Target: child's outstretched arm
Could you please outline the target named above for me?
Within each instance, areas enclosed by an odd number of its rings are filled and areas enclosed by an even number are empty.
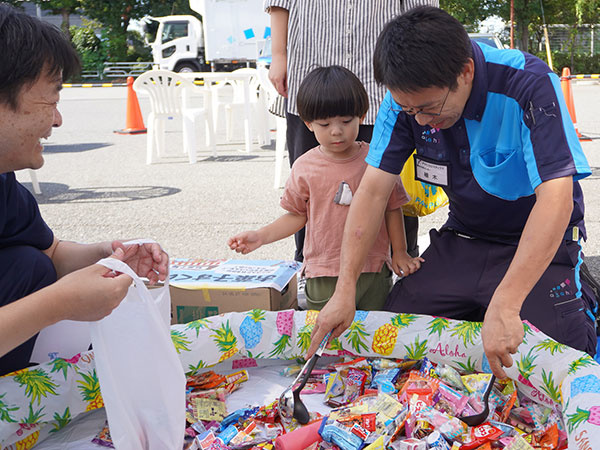
[[[391,243],[392,249],[392,269],[400,278],[411,274],[419,270],[424,259],[420,257],[411,257],[407,252],[407,247],[405,230],[402,209],[398,208],[385,213],[386,226]]]
[[[295,233],[304,227],[307,220],[306,216],[294,214],[288,212],[273,222],[257,230],[246,231],[238,234],[228,239],[228,246],[233,250],[239,253],[246,254],[251,252],[262,246],[282,239]]]

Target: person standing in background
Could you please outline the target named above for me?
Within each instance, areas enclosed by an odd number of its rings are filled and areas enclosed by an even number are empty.
[[[358,140],[370,143],[374,124],[380,104],[386,93],[385,87],[378,85],[374,78],[372,60],[377,38],[387,22],[413,8],[422,5],[439,6],[439,0],[338,0],[318,1],[296,0],[265,0],[264,7],[271,16],[272,61],[269,72],[269,77],[279,94],[286,98],[287,144],[291,166],[301,154],[318,145],[313,133],[307,128],[298,115],[296,100],[298,89],[305,76],[312,70],[320,66],[340,65],[350,70],[361,80],[369,95],[369,110],[359,130]],[[404,216],[408,253],[413,257],[417,256],[418,218]],[[296,248],[295,260],[303,261],[304,229],[295,234]]]

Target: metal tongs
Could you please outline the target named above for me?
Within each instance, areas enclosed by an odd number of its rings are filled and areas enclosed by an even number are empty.
[[[479,413],[468,416],[459,417],[459,419],[471,427],[477,426],[482,424],[487,418],[489,414],[489,404],[488,400],[496,379],[495,375],[492,375],[490,379],[489,383],[484,393],[482,400],[484,404],[484,409]]]
[[[317,362],[324,350],[331,335],[330,331],[321,342],[316,352],[305,364],[292,384],[280,395],[278,403],[278,410],[281,417],[288,424],[294,417],[300,424],[304,425],[308,423],[310,419],[310,414],[300,397],[300,392],[304,387]],[[298,386],[294,387],[302,378],[302,380]]]

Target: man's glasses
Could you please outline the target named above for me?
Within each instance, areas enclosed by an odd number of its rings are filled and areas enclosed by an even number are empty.
[[[391,107],[392,111],[398,112],[401,111],[405,112],[407,114],[417,116],[415,115],[419,115],[431,118],[433,117],[437,117],[441,116],[444,107],[450,92],[450,87],[445,96],[439,111],[438,113],[424,111],[420,109],[416,110],[413,108],[405,107],[398,104],[401,109],[396,109],[398,108]]]

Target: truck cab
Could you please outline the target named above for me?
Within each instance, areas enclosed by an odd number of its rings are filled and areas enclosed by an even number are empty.
[[[255,65],[260,48],[270,36],[270,20],[263,8],[263,0],[189,0],[191,9],[200,15],[202,20],[190,15],[174,15],[149,19],[159,23],[155,40],[151,44],[154,63],[163,69],[179,72],[193,72],[211,70],[232,70],[239,67]]]
[[[195,72],[205,70],[204,53],[204,40],[201,22],[196,17],[187,15],[177,15],[150,19],[159,22],[155,41],[151,44],[154,63],[158,65],[160,69],[178,72]]]

